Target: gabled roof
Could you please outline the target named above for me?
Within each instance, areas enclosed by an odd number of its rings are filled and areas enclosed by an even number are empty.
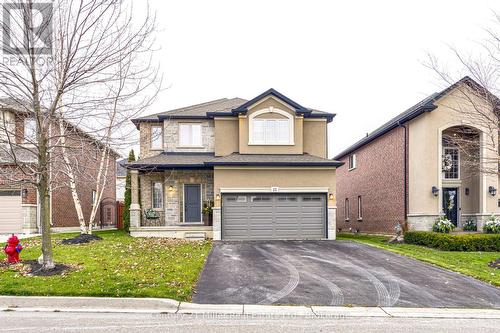
[[[293,101],[272,88],[249,101],[241,98],[224,98],[190,106],[184,107],[150,115],[131,120],[137,127],[140,122],[159,122],[166,119],[210,119],[216,117],[235,117],[239,114],[246,111],[248,107],[254,104],[258,101],[268,96],[273,96],[281,100],[292,107],[297,112],[308,118],[326,118],[329,123],[336,115],[331,113],[314,109],[306,108]]]
[[[397,116],[393,118],[369,134],[365,137],[335,156],[334,159],[339,160],[345,156],[352,153],[358,149],[371,142],[395,128],[419,116],[424,113],[432,111],[437,108],[435,102],[446,95],[461,84],[468,84],[478,90],[485,91],[485,88],[466,75],[465,77],[441,91],[433,94],[427,97],[418,103]],[[494,96],[490,93],[486,91],[489,95]]]
[[[271,88],[266,91],[236,108],[233,109],[233,112],[238,113],[242,113],[248,111],[248,108],[263,99],[269,96],[273,96],[279,99],[294,108],[297,113],[309,113],[312,111],[309,109],[304,107],[272,88]]]

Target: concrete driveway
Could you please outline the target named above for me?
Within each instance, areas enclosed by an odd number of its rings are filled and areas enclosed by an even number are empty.
[[[193,300],[197,303],[260,304],[344,305],[372,306],[435,307],[500,308],[500,289],[471,278],[393,253],[350,241],[267,241],[265,242],[219,242],[215,243],[200,277]]]

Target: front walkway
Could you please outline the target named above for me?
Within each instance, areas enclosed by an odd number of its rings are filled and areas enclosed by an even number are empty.
[[[199,303],[325,305],[344,306],[419,307],[436,308],[448,307],[465,308],[500,308],[500,289],[466,276],[446,270],[406,257],[365,245],[348,241],[273,241],[269,242],[222,242],[214,244],[198,283],[193,301]]]

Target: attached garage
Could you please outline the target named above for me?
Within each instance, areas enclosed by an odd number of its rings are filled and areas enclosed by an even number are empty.
[[[291,193],[281,193],[277,194],[261,193],[250,194],[246,193],[232,193],[222,195],[222,223],[221,228],[223,240],[257,240],[280,239],[322,239],[327,237],[326,208],[326,195],[321,193],[305,193],[301,194]]]
[[[0,190],[0,234],[5,233],[18,233],[22,232],[22,201],[20,191],[4,190]]]

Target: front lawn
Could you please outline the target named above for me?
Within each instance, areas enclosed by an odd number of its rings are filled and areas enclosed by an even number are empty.
[[[383,236],[366,235],[338,234],[338,240],[351,240],[387,250],[433,264],[451,270],[465,274],[500,287],[500,270],[489,267],[488,263],[500,258],[500,252],[460,252],[442,251],[421,246],[406,244],[387,244],[389,237]]]
[[[78,234],[53,234],[55,262],[73,265],[77,269],[61,276],[41,277],[24,276],[11,267],[0,267],[0,295],[49,295],[82,296],[137,297],[162,297],[180,300],[190,300],[194,288],[211,246],[210,241],[190,241],[159,238],[133,238],[121,231],[96,232],[103,240],[83,245],[59,245],[61,239],[75,236]],[[20,240],[25,249],[20,253],[23,260],[36,260],[41,253],[39,238]]]

